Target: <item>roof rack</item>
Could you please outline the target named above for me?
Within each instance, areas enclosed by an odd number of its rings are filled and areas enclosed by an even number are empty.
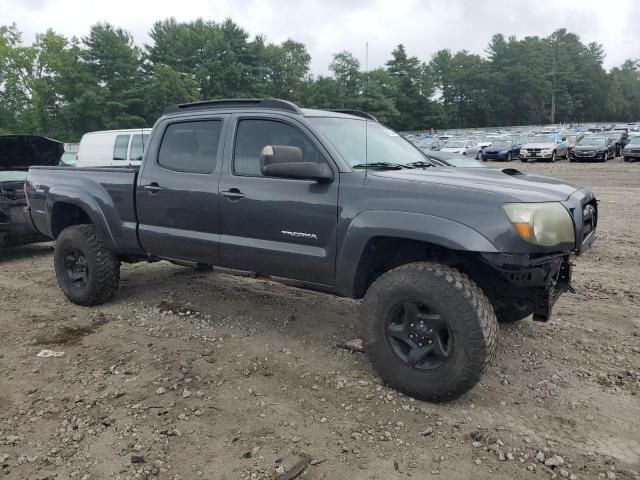
[[[165,114],[196,109],[229,108],[241,108],[252,107],[287,111],[299,114],[304,114],[298,106],[291,102],[285,100],[275,99],[221,99],[219,100],[208,100],[196,102],[172,105],[165,109]]]
[[[379,123],[376,117],[369,113],[364,111],[353,109],[328,109],[328,111],[347,114],[363,118],[374,121]]]

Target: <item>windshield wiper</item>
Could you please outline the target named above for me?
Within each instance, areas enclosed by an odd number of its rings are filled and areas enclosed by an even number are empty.
[[[360,163],[352,166],[352,168],[367,168],[388,169],[392,169],[397,170],[401,169],[406,168],[410,169],[415,167],[408,164],[403,164],[387,162],[373,162],[371,163]]]
[[[420,167],[418,168],[427,167],[431,167],[435,166],[431,163],[427,161],[415,161],[417,162],[412,162],[407,165],[409,165],[413,167]]]

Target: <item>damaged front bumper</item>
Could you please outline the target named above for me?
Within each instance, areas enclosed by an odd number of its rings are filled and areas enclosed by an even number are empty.
[[[487,253],[482,255],[484,261],[501,276],[503,280],[500,296],[504,298],[532,303],[534,320],[546,322],[550,319],[553,307],[560,296],[566,292],[576,293],[571,284],[572,265],[570,254],[564,254],[536,257],[532,257],[528,255],[517,255],[494,253]]]

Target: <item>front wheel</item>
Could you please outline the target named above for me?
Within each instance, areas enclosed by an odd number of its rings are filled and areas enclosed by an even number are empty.
[[[120,275],[120,261],[112,252],[108,250],[97,233],[95,226],[82,224],[69,227],[62,231],[56,241],[54,257],[54,266],[59,286],[70,301],[79,305],[89,306],[104,303],[116,293],[118,287]]]
[[[510,151],[507,155],[506,161],[507,160],[509,162],[513,161],[512,160],[512,155]]]
[[[625,156],[626,157],[623,157],[624,162],[629,162],[630,160],[630,158]]]
[[[473,388],[487,368],[495,350],[497,331],[497,321],[491,304],[481,289],[465,275],[450,267],[438,263],[418,262],[399,267],[385,273],[374,282],[367,292],[361,309],[365,348],[374,368],[389,385],[418,399],[440,402],[454,399]]]
[[[606,162],[608,159],[608,154],[606,151],[603,155],[603,156],[601,160],[602,162]]]
[[[550,160],[553,164],[556,160],[556,152],[554,152],[556,151],[552,152],[551,160]]]

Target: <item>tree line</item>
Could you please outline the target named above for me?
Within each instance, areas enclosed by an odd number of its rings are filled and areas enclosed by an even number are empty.
[[[401,43],[395,48],[385,66],[364,72],[360,60],[347,50],[335,54],[329,66],[330,75],[313,75],[310,71],[311,57],[304,44],[290,39],[280,44],[269,43],[262,34],[254,37],[230,19],[219,23],[200,19],[182,23],[172,18],[154,23],[150,32],[150,45],[137,46],[130,32],[107,23],[94,24],[85,38],[68,38],[51,30],[37,35],[31,45],[25,45],[17,25],[0,26],[0,133],[33,133],[76,142],[85,131],[151,126],[169,104],[217,98],[268,97],[288,99],[302,106],[322,108],[353,108],[369,111],[381,121],[399,130],[538,124],[555,122],[640,121],[640,60],[629,60],[607,72],[602,65],[605,55],[602,45],[582,42],[579,36],[562,28],[547,37],[507,38],[500,33],[493,36],[482,56],[463,51],[439,50],[427,62],[409,54]]]

